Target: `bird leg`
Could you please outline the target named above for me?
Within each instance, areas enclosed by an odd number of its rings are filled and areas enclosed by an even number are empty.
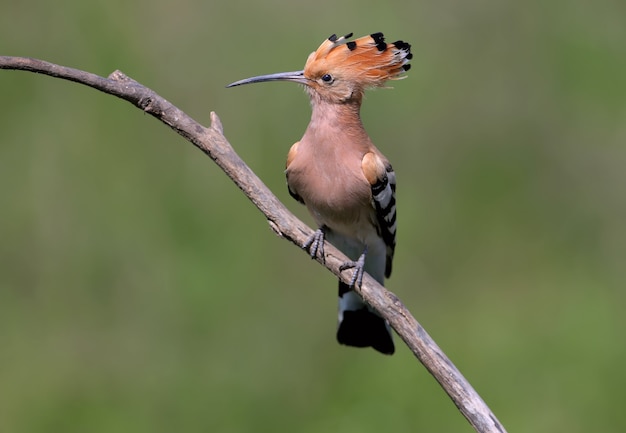
[[[323,263],[325,260],[324,246],[325,232],[326,226],[322,226],[312,234],[306,241],[303,245],[303,248],[308,250],[311,258],[315,259],[319,255]]]
[[[348,269],[354,269],[352,277],[350,281],[349,286],[351,288],[355,287],[356,283],[359,287],[361,286],[364,272],[365,259],[368,251],[367,246],[366,246],[363,252],[360,256],[356,261],[349,261],[342,264],[339,269],[341,271]]]

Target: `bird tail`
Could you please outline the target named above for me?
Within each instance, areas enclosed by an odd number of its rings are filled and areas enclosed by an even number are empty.
[[[380,352],[389,355],[393,354],[395,350],[390,327],[386,321],[366,305],[358,294],[349,288],[348,285],[340,281],[339,284],[339,320],[337,334],[337,339],[340,344],[356,347],[371,347]]]

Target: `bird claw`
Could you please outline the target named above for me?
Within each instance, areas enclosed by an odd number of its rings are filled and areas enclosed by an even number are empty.
[[[312,234],[303,245],[303,249],[307,249],[312,259],[315,259],[319,255],[323,262],[325,261],[324,243],[325,235],[324,229],[325,228],[321,227]]]
[[[356,284],[361,288],[364,272],[365,258],[367,254],[367,246],[364,251],[359,258],[355,261],[349,261],[342,264],[339,268],[340,272],[349,269],[354,269],[352,277],[349,284],[349,288],[354,288]]]

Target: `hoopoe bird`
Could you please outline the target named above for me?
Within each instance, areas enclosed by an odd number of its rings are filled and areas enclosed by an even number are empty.
[[[360,116],[360,109],[366,88],[382,87],[386,81],[404,78],[410,67],[409,61],[412,57],[410,44],[402,41],[386,43],[382,33],[375,33],[349,42],[352,34],[339,37],[332,35],[310,54],[303,70],[299,71],[257,76],[232,83],[226,87],[270,81],[290,81],[304,85],[312,106],[312,117],[302,139],[291,147],[287,157],[286,174],[288,189],[291,196],[306,206],[319,227],[313,236],[303,245],[313,257],[319,255],[324,259],[324,240],[327,240],[351,259],[340,269],[354,269],[350,284],[339,282],[339,312],[337,335],[338,343],[358,347],[371,347],[384,354],[393,354],[395,349],[389,324],[364,302],[360,296],[352,290],[356,284],[360,285],[365,271],[382,284],[391,274],[396,238],[395,174],[387,158],[375,147],[364,128]]]

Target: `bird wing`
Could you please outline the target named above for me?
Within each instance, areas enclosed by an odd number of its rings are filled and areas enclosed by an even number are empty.
[[[391,275],[392,263],[396,241],[396,201],[395,197],[396,183],[395,173],[390,163],[379,155],[373,152],[367,152],[363,158],[362,163],[362,170],[371,187],[372,197],[372,205],[375,209],[377,226],[378,233],[383,240],[386,246],[386,262],[385,275],[387,278]]]
[[[293,161],[296,156],[300,142],[294,143],[290,149],[287,157],[286,168],[288,168]],[[292,190],[291,186],[287,182],[288,191],[291,196],[296,200],[302,204],[304,204],[304,201],[301,196],[297,194],[294,190]]]

